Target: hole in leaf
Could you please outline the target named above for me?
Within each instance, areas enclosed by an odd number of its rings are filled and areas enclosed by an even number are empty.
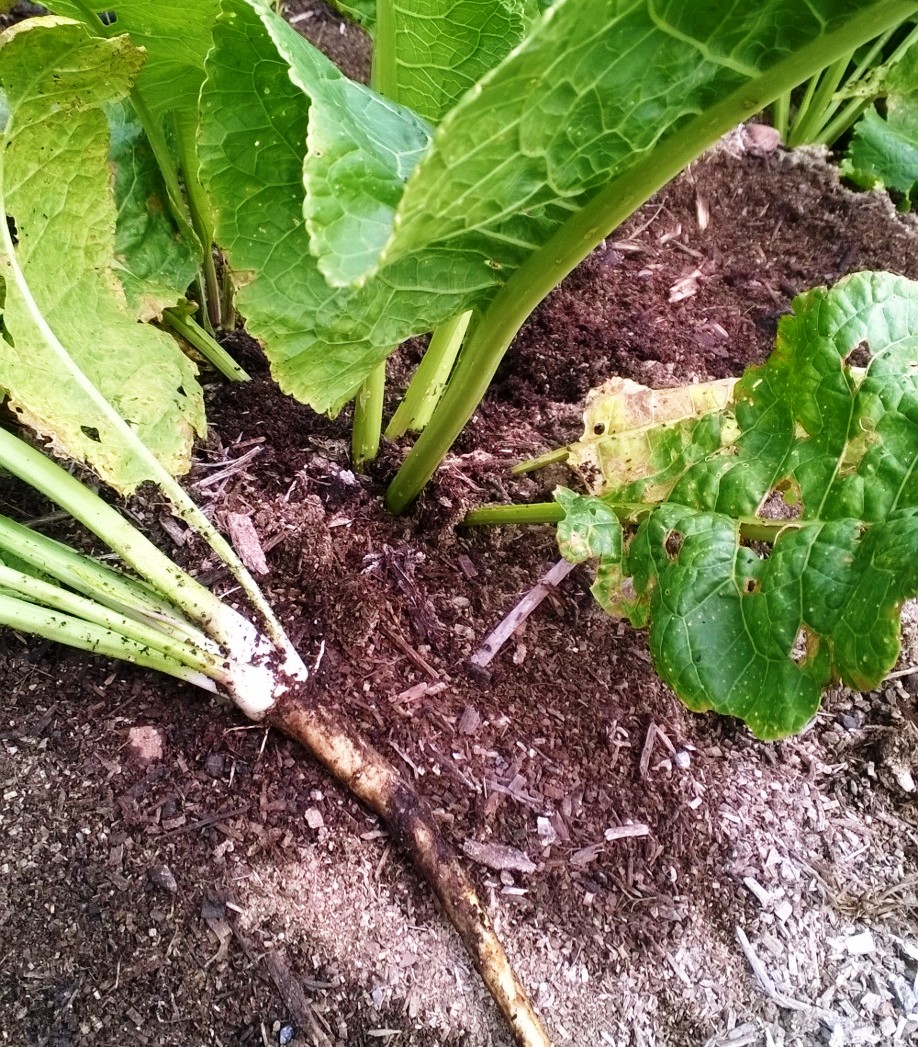
[[[805,664],[815,654],[818,644],[818,637],[814,634],[805,625],[801,624],[796,635],[790,654],[791,659],[799,666]]]
[[[117,12],[110,10],[97,12],[97,16],[103,25],[108,26],[115,24],[117,21]]]
[[[18,245],[19,241],[18,234],[18,229],[14,217],[8,214],[6,218],[8,229],[14,245]]]
[[[81,426],[82,433],[89,439],[100,444],[101,441],[99,431],[95,427]]]
[[[664,549],[669,559],[674,560],[678,557],[680,551],[685,537],[677,531],[670,531],[667,535],[664,541]]]
[[[863,368],[868,367],[872,359],[872,355],[867,345],[863,341],[850,350],[843,361],[844,366]]]
[[[745,580],[743,587],[744,592],[747,594],[752,594],[758,592],[760,589],[760,584],[758,580],[750,577]]]
[[[768,493],[760,504],[757,514],[760,518],[770,520],[788,520],[797,519],[802,515],[801,494],[799,486],[792,478],[785,478],[778,482]]]
[[[605,425],[602,423],[596,423],[593,427],[593,433],[598,436],[603,435],[605,431]]]

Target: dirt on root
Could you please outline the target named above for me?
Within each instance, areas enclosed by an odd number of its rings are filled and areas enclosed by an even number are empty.
[[[467,661],[496,623],[558,558],[550,529],[456,530],[455,523],[473,503],[544,498],[564,470],[511,480],[509,464],[576,438],[584,392],[615,373],[657,386],[736,374],[769,353],[778,319],[795,293],[859,269],[882,268],[918,278],[918,227],[878,195],[849,193],[820,155],[771,149],[756,131],[739,130],[644,207],[541,305],[507,356],[492,391],[411,518],[387,517],[380,496],[402,450],[390,446],[367,476],[349,469],[347,415],[332,422],[279,395],[251,342],[232,340],[256,379],[245,386],[209,385],[211,430],[188,484],[221,522],[248,515],[268,565],[263,584],[324,691],[433,804],[446,834],[467,859],[515,964],[559,1045],[627,1047],[907,1044],[918,1036],[918,621],[908,608],[902,672],[873,694],[833,693],[806,734],[777,744],[759,743],[733,721],[688,713],[654,675],[643,638],[593,604],[588,569],[576,567],[482,673],[470,673]],[[0,1044],[61,1046],[282,1044],[507,1047],[507,1034],[443,916],[375,820],[286,739],[247,723],[223,702],[158,676],[3,632],[0,648]],[[142,524],[221,592],[228,582],[150,498],[130,506]],[[46,509],[7,483],[2,511],[36,517]],[[405,380],[417,348],[407,347],[393,364],[393,394]],[[488,844],[519,851],[503,870]],[[338,31],[328,11],[304,20]]]

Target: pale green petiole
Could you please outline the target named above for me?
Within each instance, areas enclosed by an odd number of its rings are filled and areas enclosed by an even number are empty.
[[[144,582],[132,578],[101,563],[90,556],[79,553],[68,546],[0,515],[0,550],[104,606],[126,617],[153,625],[162,633],[177,641],[187,641],[216,655],[220,653],[218,645],[177,611],[175,607]]]
[[[89,517],[108,514],[101,531],[84,517],[90,495],[86,488],[41,455],[6,433],[3,441],[12,459],[32,459],[24,474],[8,464],[8,468],[55,501],[96,533],[132,567],[163,593],[169,595],[191,618],[221,631],[221,643],[238,636],[240,616],[224,605],[203,586],[188,587],[189,578],[100,499],[89,512]],[[0,221],[0,243],[7,260],[7,278],[14,282],[33,323],[60,364],[62,374],[70,376],[98,413],[144,465],[150,479],[156,483],[172,504],[175,513],[201,536],[226,565],[265,622],[267,634],[275,645],[289,655],[293,655],[292,647],[273,611],[251,575],[232,548],[174,478],[74,361],[44,316],[22,271],[8,224]],[[43,475],[57,471],[45,487],[40,487],[29,468],[33,468]],[[67,490],[74,507],[64,504],[58,495],[58,489]],[[154,580],[147,571],[154,563],[161,581]],[[4,154],[0,151],[0,185],[4,185],[3,170]],[[107,528],[117,537],[118,545],[113,544]],[[6,202],[0,193],[0,206],[5,212]],[[12,132],[8,122],[7,135]]]
[[[811,82],[814,86],[813,92],[807,91],[806,107],[801,107],[789,136],[788,143],[791,147],[813,140],[853,56],[849,54],[844,56],[824,70],[822,74]]]
[[[177,309],[166,309],[163,313],[163,321],[202,354],[209,363],[225,377],[233,381],[250,381],[250,376],[216,340],[190,318]]]
[[[384,358],[366,379],[355,397],[351,444],[353,464],[358,470],[378,455],[381,438],[386,378],[386,363]],[[394,10],[391,0],[377,0],[371,78],[373,89],[383,96],[396,100],[398,91]]]
[[[485,506],[468,513],[462,521],[461,526],[530,525],[557,524],[564,518],[565,512],[561,505],[554,502],[514,505]],[[819,526],[821,521],[764,520],[753,517],[740,517],[738,521],[740,534],[745,540],[773,543],[781,532],[806,526]],[[605,502],[608,508],[615,513],[624,526],[636,526],[656,508],[658,503],[617,503]]]
[[[214,230],[208,202],[198,176],[198,165],[195,147],[196,117],[183,110],[177,113],[174,121],[181,168],[192,224],[203,251],[202,268],[206,293],[206,303],[205,310],[213,327],[221,326],[222,293],[216,271],[213,252]]]
[[[232,634],[231,618],[237,615],[209,591],[184,572],[115,510],[61,467],[4,429],[0,427],[0,465],[44,495],[85,526],[115,552],[158,592],[172,601],[194,621],[206,624],[211,635]]]
[[[428,347],[409,384],[401,403],[390,421],[385,433],[387,438],[396,439],[410,431],[417,432],[422,431],[429,421],[446,387],[472,316],[472,310],[458,315],[438,328],[433,334]]]
[[[536,458],[518,463],[511,468],[511,475],[521,475],[538,470],[553,464],[566,462],[570,455],[570,450],[566,447],[559,447]]]
[[[155,624],[146,624],[110,609],[97,602],[0,563],[0,591],[52,611],[62,612],[75,620],[81,620],[133,641],[153,652],[167,656],[189,668],[221,682],[223,661],[217,649],[207,652],[190,641],[183,642],[172,639],[159,630]]]
[[[354,401],[354,414],[352,426],[352,462],[358,470],[376,457],[380,446],[386,377],[386,361],[382,360],[364,382]]]
[[[170,656],[124,635],[91,622],[73,617],[0,592],[0,625],[39,636],[96,654],[127,661],[171,675],[206,690],[216,691],[215,682],[209,676]]]

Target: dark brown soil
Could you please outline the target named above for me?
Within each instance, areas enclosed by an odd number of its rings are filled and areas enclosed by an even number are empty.
[[[584,393],[615,373],[660,386],[734,374],[767,356],[779,317],[796,292],[863,268],[887,268],[918,279],[918,230],[881,196],[850,194],[819,156],[756,151],[739,131],[652,201],[547,299],[509,352],[492,392],[410,519],[387,517],[380,497],[400,451],[390,447],[367,477],[349,471],[347,416],[331,422],[279,395],[251,346],[235,343],[257,376],[249,385],[209,387],[212,431],[190,483],[216,513],[250,512],[270,566],[265,586],[322,686],[325,700],[341,708],[432,802],[449,838],[517,847],[538,865],[530,874],[470,864],[558,1043],[632,1045],[903,1043],[916,1034],[918,827],[902,766],[914,768],[916,732],[918,675],[902,676],[872,695],[835,694],[806,736],[777,745],[760,744],[733,722],[687,713],[653,673],[643,639],[594,606],[586,569],[577,568],[494,661],[489,676],[469,674],[465,662],[493,626],[557,558],[550,529],[457,532],[452,526],[469,504],[542,498],[561,472],[511,482],[509,464],[576,438]],[[505,1033],[435,906],[372,818],[286,740],[246,723],[225,704],[165,679],[4,632],[0,645],[0,1045],[119,1045],[318,1043],[506,1045]],[[744,930],[778,988],[756,979],[736,938]],[[218,485],[208,485],[214,462],[232,462],[254,446],[258,455]],[[605,831],[631,823],[647,827],[646,835],[607,840]],[[396,386],[412,357],[408,349],[392,367]],[[138,509],[155,532],[158,511],[148,503]],[[197,569],[218,589],[224,581],[205,564]],[[196,562],[193,542],[177,553]],[[330,15],[309,20],[329,32]]]

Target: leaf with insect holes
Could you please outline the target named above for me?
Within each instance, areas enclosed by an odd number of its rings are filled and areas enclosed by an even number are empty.
[[[127,493],[151,477],[117,429],[104,420],[83,382],[84,376],[122,416],[169,471],[186,472],[194,435],[204,429],[203,399],[194,367],[169,335],[139,321],[139,313],[130,308],[119,278],[124,265],[116,259],[116,207],[111,188],[110,129],[104,108],[125,98],[144,57],[125,37],[108,40],[90,36],[77,23],[51,18],[24,22],[5,35],[0,54],[0,80],[9,108],[2,144],[0,202],[11,226],[0,253],[5,292],[0,359],[0,381],[16,413],[64,453],[86,463],[115,488]]]
[[[604,606],[650,627],[650,645],[657,671],[691,709],[713,710],[742,718],[760,738],[777,738],[801,729],[818,708],[820,693],[834,678],[860,690],[876,686],[898,657],[900,604],[918,590],[918,283],[886,273],[862,273],[798,297],[780,325],[775,351],[764,365],[749,369],[736,385],[732,403],[712,415],[702,456],[687,452],[680,468],[662,454],[662,472],[620,486],[607,476],[601,498],[582,497],[560,535],[562,552],[580,561],[586,551],[601,561],[595,595]],[[619,557],[576,520],[594,503],[644,517]],[[671,425],[658,428],[661,446],[671,441]],[[730,440],[709,441],[710,431],[730,431]],[[645,441],[653,459],[655,435],[651,427]],[[651,491],[666,501],[645,497],[642,512],[636,504]]]
[[[736,381],[732,379],[654,390],[627,379],[614,377],[588,393],[584,413],[584,436],[568,448],[567,464],[579,475],[590,492],[601,493],[610,482],[621,488],[628,487],[628,501],[661,501],[690,456],[701,457],[731,439],[733,435],[727,418],[720,409],[730,402]]]
[[[195,110],[202,80],[204,60],[211,45],[211,32],[218,13],[219,0],[125,0],[119,0],[108,5],[98,2],[91,5],[75,0],[47,0],[45,6],[54,13],[82,22],[90,33],[106,37],[128,34],[135,46],[143,49],[145,60],[136,84],[152,114],[161,120],[178,109]]]

